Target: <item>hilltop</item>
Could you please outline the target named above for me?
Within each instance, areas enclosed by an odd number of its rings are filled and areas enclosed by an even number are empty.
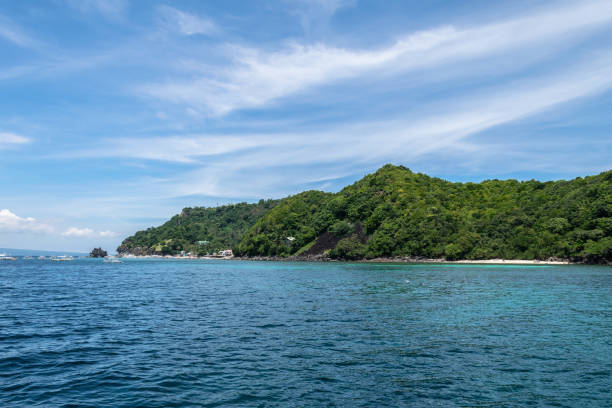
[[[173,253],[198,240],[205,239],[230,245],[236,254],[248,257],[286,257],[348,259],[358,260],[385,257],[412,257],[457,259],[568,259],[576,262],[607,263],[612,262],[612,171],[569,181],[540,181],[489,180],[478,183],[455,183],[413,172],[402,166],[387,165],[336,193],[308,191],[277,201],[262,201],[258,204],[239,204],[241,209],[249,209],[250,217],[236,219],[234,206],[212,208],[186,209],[161,227],[140,232],[124,241],[117,252],[134,252],[134,247],[147,248],[145,252]],[[185,223],[192,225],[193,212],[210,216],[197,218],[198,228],[189,228],[190,234],[185,234]]]

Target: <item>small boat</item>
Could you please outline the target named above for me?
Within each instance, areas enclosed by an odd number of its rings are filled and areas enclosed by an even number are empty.
[[[17,258],[9,256],[8,257],[5,253],[1,253],[3,254],[0,254],[0,261],[16,261],[17,259]]]
[[[31,256],[27,256],[23,257],[24,260],[28,260],[35,259]]]
[[[52,257],[51,260],[54,261],[72,261],[74,258],[71,256],[63,255],[59,255],[61,256]]]
[[[38,256],[37,259],[40,260],[44,260],[47,258],[44,256]]]
[[[105,263],[123,263],[123,262],[117,259],[111,258],[113,259],[106,259],[102,261]]]

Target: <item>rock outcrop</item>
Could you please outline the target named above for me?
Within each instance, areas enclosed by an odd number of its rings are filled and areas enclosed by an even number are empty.
[[[106,251],[105,251],[100,248],[94,248],[90,253],[89,257],[96,258],[105,257],[108,255]]]

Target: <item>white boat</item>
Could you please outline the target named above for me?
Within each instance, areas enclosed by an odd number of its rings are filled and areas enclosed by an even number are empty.
[[[102,261],[105,263],[123,263],[123,262],[117,259],[113,258],[109,259],[106,259]]]
[[[15,261],[18,260],[14,257],[8,256],[4,253],[0,254],[0,261]]]
[[[72,261],[74,258],[71,256],[63,255],[59,255],[61,256],[52,257],[51,260],[54,261]]]
[[[44,256],[38,256],[37,259],[41,260],[45,260],[47,258]]]

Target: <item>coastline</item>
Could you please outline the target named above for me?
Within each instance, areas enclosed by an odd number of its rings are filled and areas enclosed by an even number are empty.
[[[476,260],[457,260],[451,261],[443,259],[406,260],[398,260],[386,258],[381,258],[379,259],[365,260],[361,262],[394,262],[417,263],[430,263],[453,264],[478,264],[501,265],[562,265],[579,264],[565,260],[533,260],[511,259],[498,259]]]
[[[185,260],[224,260],[247,261],[290,262],[336,262],[359,263],[393,263],[416,264],[432,264],[495,265],[539,265],[543,266],[548,265],[593,265],[612,266],[610,262],[593,263],[583,262],[578,262],[567,259],[558,258],[538,259],[531,260],[527,259],[504,259],[500,258],[473,260],[466,259],[452,260],[448,260],[441,258],[409,257],[405,256],[389,257],[382,257],[367,259],[333,259],[328,256],[323,254],[303,256],[291,256],[287,257],[269,256],[199,256],[161,255],[137,255],[126,253],[117,254],[117,258],[138,259]]]
[[[278,261],[313,262],[344,262],[367,263],[394,263],[417,264],[475,264],[498,265],[577,265],[582,263],[573,262],[566,260],[559,259],[537,260],[505,259],[467,260],[454,260],[423,258],[413,257],[385,257],[368,259],[348,260],[338,260],[318,255],[320,256],[298,257],[234,257],[233,260],[268,261]]]
[[[583,263],[575,262],[565,259],[528,260],[522,259],[494,259],[472,260],[454,260],[438,259],[415,257],[384,257],[368,259],[346,260],[332,259],[325,255],[280,257],[272,256],[261,256],[247,257],[249,256],[215,257],[205,256],[201,257],[193,256],[175,256],[119,254],[119,258],[146,259],[190,260],[226,260],[249,261],[288,262],[344,262],[367,263],[395,263],[418,264],[457,264],[510,265],[578,265]]]

